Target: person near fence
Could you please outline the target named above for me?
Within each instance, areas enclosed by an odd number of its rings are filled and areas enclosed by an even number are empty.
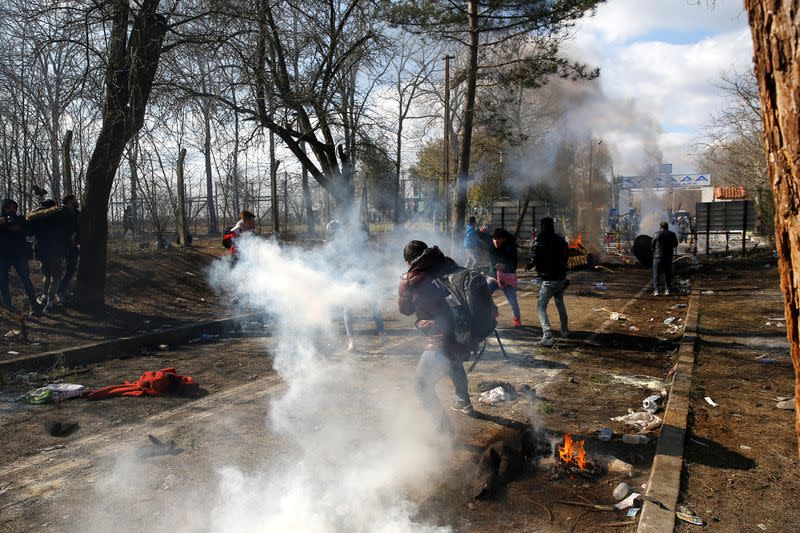
[[[67,253],[73,226],[71,215],[63,206],[57,206],[54,200],[48,199],[41,203],[39,208],[29,214],[28,218],[35,239],[34,246],[34,255],[40,264],[40,269],[43,275],[43,285],[42,294],[37,300],[44,308],[44,312],[54,312],[56,303],[56,292],[63,269],[63,264]]]
[[[133,238],[135,230],[133,216],[133,206],[129,204],[125,207],[122,220],[123,232],[122,237],[124,240],[129,230]]]
[[[12,199],[4,199],[2,203],[2,210],[0,214],[0,293],[5,308],[10,311],[15,312],[10,292],[8,274],[11,267],[15,270],[28,299],[31,311],[31,315],[35,316],[41,313],[41,309],[36,299],[35,291],[31,281],[28,262],[30,258],[30,248],[26,236],[30,233],[29,224],[25,217],[17,213],[18,203]]]
[[[239,258],[239,251],[236,246],[236,240],[244,234],[254,232],[256,227],[256,215],[250,211],[244,210],[240,212],[239,219],[235,225],[225,232],[222,241],[224,247],[230,250],[231,258],[236,262]]]
[[[537,298],[537,312],[542,329],[542,337],[538,345],[549,347],[555,344],[547,311],[547,307],[551,299],[555,300],[561,327],[561,337],[566,339],[569,335],[567,310],[564,301],[564,292],[568,285],[567,274],[568,246],[563,236],[556,233],[554,220],[548,216],[540,220],[541,229],[531,249],[530,260],[525,268],[530,269],[535,267],[541,281]]]
[[[80,215],[77,198],[74,194],[70,193],[64,196],[62,200],[62,205],[70,227],[68,239],[67,251],[64,264],[64,271],[57,288],[56,293],[56,301],[62,305],[67,299],[69,285],[76,273],[80,252],[79,227],[79,217]]]
[[[517,288],[518,284],[516,272],[518,263],[517,243],[513,234],[503,228],[496,228],[491,235],[491,243],[489,247],[489,276],[486,282],[492,294],[499,288],[503,291],[511,307],[513,316],[513,327],[521,327],[521,315],[517,297]]]
[[[676,234],[669,230],[669,226],[667,222],[661,222],[659,231],[654,235],[651,246],[653,254],[653,296],[660,296],[659,286],[660,278],[663,273],[665,285],[664,295],[670,295],[672,288],[672,263],[675,249],[678,247],[678,240]]]

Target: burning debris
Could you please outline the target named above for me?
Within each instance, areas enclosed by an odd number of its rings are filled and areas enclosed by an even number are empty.
[[[584,440],[574,440],[568,433],[564,435],[564,441],[563,445],[557,447],[557,452],[554,456],[555,461],[550,471],[549,478],[555,480],[562,479],[566,477],[590,479],[595,477],[600,473],[601,469],[598,463],[592,458],[588,456],[584,448]]]
[[[568,269],[573,270],[580,267],[589,265],[589,254],[583,243],[583,233],[579,232],[577,237],[569,242],[568,251]]]

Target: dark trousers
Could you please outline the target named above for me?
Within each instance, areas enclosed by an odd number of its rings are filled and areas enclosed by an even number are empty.
[[[36,303],[36,295],[30,277],[30,272],[27,258],[22,256],[7,258],[0,258],[0,295],[2,296],[3,304],[8,309],[12,309],[12,301],[9,288],[8,274],[11,267],[14,267],[28,299],[33,307]]]
[[[655,259],[653,263],[653,286],[654,290],[659,290],[659,281],[662,273],[665,279],[665,286],[668,291],[672,291],[672,260],[663,260]]]
[[[57,295],[64,295],[77,269],[79,254],[79,249],[75,248],[71,248],[68,252],[65,261],[64,272],[58,285],[57,290]]]

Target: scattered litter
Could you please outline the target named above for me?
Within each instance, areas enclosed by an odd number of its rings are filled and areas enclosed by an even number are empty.
[[[569,379],[569,382],[573,384],[577,384],[578,382],[578,380],[573,376],[572,375]]]
[[[660,391],[662,388],[662,380],[661,379],[650,376],[638,374],[632,376],[628,376],[610,373],[609,376],[612,382],[650,390]]]
[[[169,345],[165,344],[162,344],[158,346],[161,351],[168,351],[169,349]]]
[[[785,316],[780,316],[778,317],[772,317],[774,318],[767,317],[765,318],[769,321],[775,322],[776,321],[783,321],[785,320]]]
[[[86,388],[82,385],[65,383],[63,384],[49,384],[43,387],[30,391],[15,399],[15,402],[23,401],[32,404],[37,405],[60,402],[67,399],[81,396]]]
[[[628,329],[630,330],[628,331],[637,332],[641,329],[633,325],[631,325]]]
[[[761,364],[775,364],[778,362],[777,359],[769,357],[765,355],[762,355],[755,358],[756,361]]]
[[[672,310],[677,310],[682,309],[687,307],[687,304],[683,303],[680,303],[675,305],[670,308]]]
[[[11,351],[6,352],[11,355],[18,355],[19,353],[19,352],[11,350]]]
[[[8,331],[5,335],[6,338],[10,338],[19,336],[22,332],[18,330],[13,329]]]
[[[661,408],[661,404],[663,400],[663,396],[659,394],[657,395],[652,395],[646,398],[642,402],[643,407],[646,411],[654,413],[658,412]]]
[[[51,421],[44,424],[46,430],[51,436],[60,437],[66,437],[79,428],[79,423],[69,422]]]
[[[744,445],[740,445],[740,449],[745,450],[750,450],[753,449],[749,446]]]
[[[678,511],[677,510],[676,515],[680,520],[689,523],[701,526],[705,525],[704,521],[699,517],[688,514]]]
[[[599,290],[608,290],[608,288],[605,284],[605,282],[596,282],[594,285],[595,288]]]
[[[481,393],[478,402],[489,405],[494,405],[501,402],[514,399],[513,389],[510,394],[507,390],[500,386],[488,391]]]
[[[713,407],[717,407],[719,405],[713,401],[709,396],[707,396],[703,398],[707,403]]]
[[[199,337],[189,340],[188,343],[205,342],[213,341],[221,336],[217,334],[202,333]]]
[[[683,279],[679,281],[679,284],[682,286],[689,286],[690,284],[690,280],[688,279]]]
[[[756,523],[756,528],[757,527],[763,531],[765,531],[767,530],[767,526],[761,523],[757,524]]]
[[[614,504],[614,507],[619,510],[623,510],[632,507],[634,504],[634,500],[640,496],[640,494],[636,492],[633,492],[624,499],[616,504]]]
[[[787,410],[794,410],[796,401],[794,397],[789,399],[777,402],[776,406],[778,409]]]
[[[482,381],[478,383],[477,387],[480,392],[486,392],[499,387],[503,388],[513,393],[515,387],[510,383],[504,381],[494,380],[490,380],[488,381]]]
[[[613,493],[613,497],[618,500],[621,500],[627,497],[631,490],[631,486],[624,482],[621,482],[614,488]]]
[[[63,449],[67,446],[63,444],[57,444],[59,445],[55,445],[43,448],[36,450],[39,452],[44,452],[56,450],[61,449]]]
[[[147,371],[134,383],[126,382],[90,392],[86,396],[91,400],[98,400],[118,396],[158,396],[169,394],[192,397],[200,396],[201,392],[198,384],[189,376],[182,376],[177,374],[175,368],[168,368],[157,371]]]
[[[536,395],[536,390],[528,385],[529,384],[524,384],[518,387],[518,391],[522,394],[526,395],[530,397],[535,397]]]
[[[627,517],[631,517],[631,518],[636,516],[640,510],[640,508],[632,507],[627,511],[626,515]]]
[[[671,325],[675,322],[677,318],[675,317],[668,317],[663,321],[664,325],[670,326]]]
[[[614,431],[609,428],[604,428],[598,432],[598,439],[605,442],[610,441],[613,437],[613,432]]]
[[[623,321],[627,320],[627,319],[626,315],[618,313],[619,312],[613,312],[609,315],[609,319],[613,321]]]
[[[631,464],[609,455],[596,456],[596,458],[605,468],[607,472],[627,475],[629,477],[633,475],[633,467]]]
[[[662,424],[662,419],[650,412],[634,412],[626,415],[611,418],[610,420],[624,423],[629,426],[637,428],[640,430],[654,430]]]
[[[715,293],[715,291],[711,290],[704,290],[706,291],[701,291],[701,294],[706,295],[714,295]]]
[[[163,442],[152,435],[147,435],[150,442],[149,444],[144,446],[139,450],[138,455],[143,458],[170,455],[177,455],[185,451],[181,448],[177,448],[174,440],[170,440],[170,442]]]
[[[705,447],[709,447],[709,445],[707,444],[690,437],[689,440],[695,444]]]
[[[645,435],[625,434],[622,437],[622,441],[627,444],[638,445],[644,445],[650,442],[650,438]]]

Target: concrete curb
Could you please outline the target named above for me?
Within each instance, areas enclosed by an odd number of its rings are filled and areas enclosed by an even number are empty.
[[[264,313],[252,313],[237,316],[189,324],[168,329],[92,343],[84,345],[16,357],[8,360],[0,361],[0,372],[11,372],[21,370],[37,370],[50,368],[59,363],[66,367],[80,366],[92,363],[116,359],[137,352],[144,347],[157,346],[161,344],[179,344],[204,333],[215,334],[224,332],[227,328],[247,320],[262,320]]]
[[[656,455],[654,459],[645,495],[654,499],[663,505],[645,500],[636,533],[673,533],[675,526],[675,513],[679,495],[689,404],[689,393],[691,388],[696,349],[700,298],[700,282],[695,281],[689,301],[685,329],[678,351],[678,359],[673,381],[664,415],[662,429],[656,448]]]

